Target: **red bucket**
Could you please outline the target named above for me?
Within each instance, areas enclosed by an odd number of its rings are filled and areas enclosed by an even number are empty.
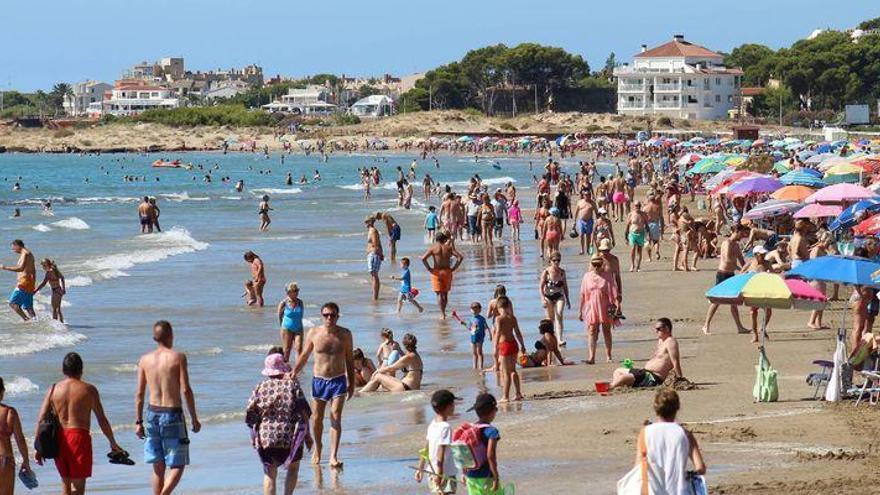
[[[599,382],[594,382],[596,392],[603,396],[607,396],[609,392],[610,387],[610,383],[606,381],[601,381]]]

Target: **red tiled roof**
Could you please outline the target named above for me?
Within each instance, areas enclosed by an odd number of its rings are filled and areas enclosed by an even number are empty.
[[[743,96],[757,96],[763,94],[766,90],[766,88],[760,87],[743,87],[741,90]]]
[[[721,55],[706,48],[689,42],[688,41],[675,39],[669,42],[646,51],[635,55],[636,58],[665,57],[692,57],[721,58]]]

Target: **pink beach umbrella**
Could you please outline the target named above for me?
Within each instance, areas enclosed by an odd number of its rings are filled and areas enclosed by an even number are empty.
[[[809,204],[795,213],[793,218],[814,218],[837,217],[842,213],[843,209],[842,205],[830,204],[824,204],[812,203],[814,204]]]
[[[877,196],[875,192],[855,184],[841,183],[826,187],[806,198],[805,202],[809,204],[812,203],[833,203],[854,202],[864,199],[873,198]]]

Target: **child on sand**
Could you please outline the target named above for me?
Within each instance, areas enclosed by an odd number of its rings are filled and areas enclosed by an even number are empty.
[[[536,351],[526,356],[520,357],[520,365],[525,368],[528,367],[551,366],[554,355],[561,365],[570,365],[574,363],[564,359],[559,349],[558,341],[555,335],[553,320],[544,319],[539,322],[538,328],[541,335],[541,340],[535,342]]]
[[[465,470],[464,474],[469,494],[502,494],[498,469],[497,452],[497,445],[501,438],[498,429],[490,424],[497,415],[497,403],[494,395],[483,393],[478,395],[473,406],[468,411],[472,410],[477,414],[478,422],[473,426],[479,429],[480,440],[485,447],[485,459],[478,459],[479,465],[474,469]]]
[[[64,277],[55,263],[50,259],[46,258],[41,261],[41,266],[45,272],[45,276],[42,282],[36,287],[35,292],[37,292],[46,285],[48,284],[52,291],[51,298],[52,314],[52,318],[64,324],[64,318],[61,309],[62,298],[66,293],[66,282]]]
[[[518,357],[525,349],[522,335],[516,318],[510,310],[511,302],[506,296],[502,296],[497,299],[497,306],[499,314],[495,320],[494,338],[496,354],[500,360],[500,367],[503,395],[501,402],[509,402],[511,381],[515,388],[515,401],[522,401],[520,378],[516,368]]]
[[[473,369],[482,370],[484,363],[483,348],[486,332],[489,328],[487,321],[480,313],[482,308],[480,302],[473,302],[470,307],[472,312],[472,316],[468,321],[466,325],[470,333],[470,341],[472,345],[473,361]]]
[[[512,231],[512,238],[516,240],[520,240],[520,225],[522,222],[522,215],[518,200],[513,200],[511,205],[508,209],[508,223],[511,227]]]
[[[414,305],[420,313],[424,311],[424,309],[414,298],[411,282],[410,261],[409,257],[403,257],[400,262],[401,272],[400,276],[391,275],[391,279],[396,280],[400,280],[401,282],[397,305],[397,312],[400,313],[404,302],[408,302]]]
[[[449,417],[454,414],[456,397],[448,390],[443,389],[437,391],[432,395],[431,402],[435,417],[427,429],[425,449],[428,454],[427,459],[430,464],[428,471],[433,474],[430,479],[431,493],[439,495],[448,495],[456,492],[456,469],[450,449],[452,441],[452,429],[448,422]],[[425,457],[421,457],[414,477],[420,484],[425,470]]]
[[[377,361],[381,367],[383,365],[387,367],[395,363],[401,356],[401,346],[394,340],[392,330],[388,328],[383,328],[380,332],[382,342],[379,346],[376,353]]]

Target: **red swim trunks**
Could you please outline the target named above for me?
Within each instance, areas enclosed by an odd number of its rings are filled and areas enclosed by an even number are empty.
[[[519,350],[517,342],[513,341],[505,341],[498,344],[498,351],[500,356],[516,356]]]
[[[62,478],[82,479],[91,477],[93,460],[92,443],[89,431],[81,428],[62,428],[59,440],[59,454],[55,461],[56,468]]]

